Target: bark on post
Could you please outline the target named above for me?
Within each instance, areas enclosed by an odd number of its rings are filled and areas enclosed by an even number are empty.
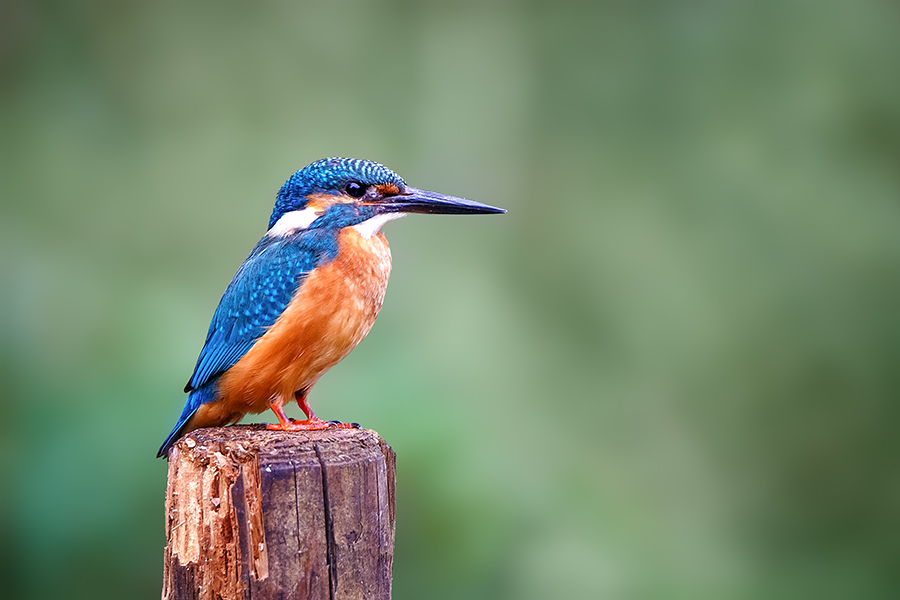
[[[372,430],[331,430],[312,432],[269,432],[262,426],[234,426],[193,431],[170,450],[166,508],[166,538],[162,600],[269,600],[285,598],[328,600],[390,599],[394,536],[395,455],[391,448]]]

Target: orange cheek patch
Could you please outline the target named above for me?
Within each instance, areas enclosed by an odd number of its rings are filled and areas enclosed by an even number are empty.
[[[380,184],[375,186],[382,196],[392,196],[396,195],[400,193],[399,187],[394,184]]]
[[[324,212],[329,207],[337,203],[346,203],[352,201],[352,200],[339,195],[332,195],[319,193],[307,195],[307,208],[311,208],[317,212]]]

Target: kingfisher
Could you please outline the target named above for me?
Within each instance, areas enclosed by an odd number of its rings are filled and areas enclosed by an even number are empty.
[[[359,427],[355,424],[321,420],[310,408],[307,397],[312,387],[326,372],[347,356],[371,329],[382,305],[391,269],[391,251],[381,230],[385,223],[412,213],[439,214],[497,214],[506,210],[477,202],[410,187],[395,172],[374,161],[344,158],[326,158],[314,162],[293,174],[279,190],[266,232],[237,271],[217,306],[194,370],[184,390],[188,395],[182,415],[156,455],[162,458],[182,435],[198,428],[236,423],[247,414],[272,410],[279,422],[266,426],[272,430],[296,431]],[[288,419],[283,406],[295,400],[307,418],[303,420]]]

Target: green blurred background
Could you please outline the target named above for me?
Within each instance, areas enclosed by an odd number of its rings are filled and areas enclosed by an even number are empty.
[[[900,593],[900,477],[897,429],[900,387],[900,6],[887,1],[563,2],[145,2],[5,2],[0,5],[0,370],[3,408],[0,578],[7,598],[155,598],[161,589],[165,463],[153,456],[181,410],[183,393],[217,299],[265,227],[276,190],[293,171],[324,155],[363,157],[384,162],[413,185],[504,206],[505,217],[412,217],[386,227],[394,253],[394,274],[380,320],[367,340],[317,386],[310,400],[321,417],[359,421],[379,431],[399,454],[394,596],[408,598],[896,598]]]

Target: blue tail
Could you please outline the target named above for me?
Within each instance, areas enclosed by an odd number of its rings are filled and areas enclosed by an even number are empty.
[[[182,414],[174,428],[160,448],[157,454],[157,458],[167,456],[169,450],[178,440],[182,434],[188,431],[187,427],[190,420],[202,404],[215,400],[217,395],[217,387],[216,389],[217,377],[203,386],[190,392]]]

